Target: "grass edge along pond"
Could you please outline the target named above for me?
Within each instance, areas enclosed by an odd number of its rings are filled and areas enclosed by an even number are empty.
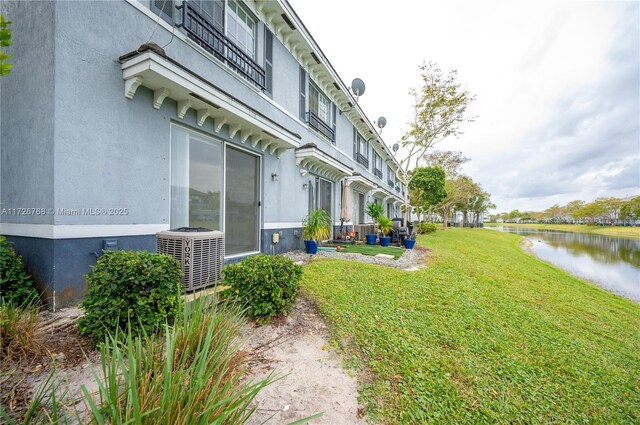
[[[344,348],[347,362],[359,369],[362,400],[368,407],[373,420],[383,423],[479,423],[502,422],[529,423],[638,423],[640,419],[640,305],[609,293],[523,252],[519,245],[520,236],[477,229],[450,229],[419,239],[418,243],[433,250],[427,268],[411,272],[340,260],[318,259],[305,267],[302,288],[317,301],[322,314],[331,322],[334,343]]]
[[[604,226],[598,226],[579,224],[554,224],[532,223],[484,223],[484,227],[496,227],[500,226],[522,228],[557,231],[570,232],[577,233],[596,234],[607,236],[627,238],[640,239],[640,227]]]

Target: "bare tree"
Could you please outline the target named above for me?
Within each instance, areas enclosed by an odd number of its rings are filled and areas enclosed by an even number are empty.
[[[414,108],[414,122],[410,124],[410,129],[401,137],[401,145],[408,149],[408,154],[400,163],[404,171],[405,186],[409,187],[412,177],[409,170],[418,166],[419,160],[435,145],[450,136],[456,137],[461,134],[460,127],[463,122],[472,122],[474,118],[468,116],[467,109],[471,102],[475,100],[475,95],[470,94],[457,80],[457,71],[453,70],[446,74],[433,62],[421,64],[421,81],[419,86],[410,90],[415,99]],[[408,199],[409,191],[405,189],[404,202],[405,207],[404,222],[405,227],[408,217]]]

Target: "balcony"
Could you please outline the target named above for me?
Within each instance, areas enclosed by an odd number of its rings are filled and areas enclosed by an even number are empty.
[[[400,193],[400,187],[398,186],[396,186],[395,189],[396,192]]]
[[[381,179],[382,179],[382,170],[376,169],[374,167],[373,174],[376,176]]]
[[[357,162],[367,168],[369,167],[369,162],[367,158],[361,154],[360,153],[356,153],[355,157],[356,161]]]
[[[388,182],[387,182],[390,187],[393,188],[395,187],[395,182],[392,180],[388,180]]]
[[[321,119],[312,111],[307,112],[307,120],[310,126],[311,127],[326,137],[333,143],[335,144],[335,131]]]
[[[184,1],[184,3],[176,8],[182,10],[182,23],[176,26],[183,27],[189,36],[202,47],[259,87],[265,90],[266,77],[265,70],[256,63],[250,56],[237,46],[207,19],[200,14],[197,10],[192,7],[188,1]]]

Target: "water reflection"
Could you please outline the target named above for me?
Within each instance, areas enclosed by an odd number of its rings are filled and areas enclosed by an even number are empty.
[[[606,289],[640,303],[640,240],[600,235],[553,231],[503,226],[497,226],[497,230],[526,236],[532,243],[532,250],[539,257],[563,268],[578,276],[594,281],[602,287]]]

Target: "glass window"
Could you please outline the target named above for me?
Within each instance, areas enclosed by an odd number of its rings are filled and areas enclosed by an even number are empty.
[[[358,153],[368,159],[368,150],[367,148],[368,144],[366,140],[358,132],[357,136],[358,144],[357,143],[358,149]]]
[[[253,59],[255,59],[255,34],[256,24],[253,18],[244,10],[240,4],[234,0],[229,0],[227,6],[227,17],[226,34],[233,42]]]
[[[332,217],[332,185],[329,181],[322,179],[318,179],[318,207],[326,211],[329,215],[329,217]]]
[[[330,127],[332,126],[331,117],[331,102],[326,95],[319,90],[314,84],[310,84],[309,87],[310,97],[309,102],[309,107],[310,111],[314,113],[317,117]]]
[[[171,135],[171,213],[170,228],[187,227],[203,227],[214,230],[221,230],[221,222],[222,200],[221,196],[223,175],[222,174],[222,144],[213,140],[176,126],[172,126]]]

